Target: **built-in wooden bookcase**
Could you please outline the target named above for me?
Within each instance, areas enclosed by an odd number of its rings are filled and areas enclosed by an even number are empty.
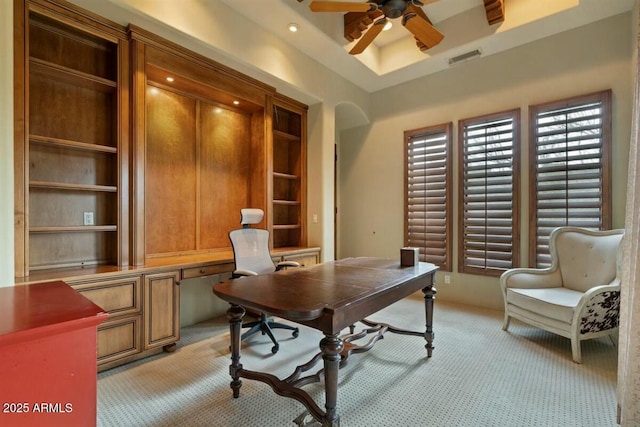
[[[306,212],[305,207],[306,201],[306,106],[278,95],[274,101],[272,122],[273,134],[272,193],[272,243],[274,248],[293,247],[306,246],[306,235],[305,224]]]
[[[26,2],[24,13],[25,33],[24,42],[24,95],[25,103],[24,138],[21,146],[16,147],[24,158],[18,179],[24,181],[22,205],[26,213],[23,225],[22,265],[17,268],[18,275],[41,270],[122,264],[121,240],[126,230],[122,230],[121,199],[127,187],[120,182],[126,174],[126,150],[123,154],[120,135],[125,128],[120,119],[123,110],[122,87],[125,79],[120,71],[122,55],[126,53],[126,41],[79,21],[68,11],[42,1]]]

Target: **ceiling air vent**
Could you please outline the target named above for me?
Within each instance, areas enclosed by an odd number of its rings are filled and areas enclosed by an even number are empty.
[[[470,51],[451,58],[450,58],[448,62],[449,66],[453,66],[463,62],[469,61],[470,60],[481,56],[481,52],[478,48],[474,50]]]

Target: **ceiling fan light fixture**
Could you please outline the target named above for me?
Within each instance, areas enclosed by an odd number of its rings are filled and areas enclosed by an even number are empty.
[[[391,19],[398,18],[402,16],[406,10],[408,5],[406,0],[388,0],[384,2],[380,8],[383,13],[386,17]]]
[[[295,23],[289,23],[287,28],[288,28],[289,31],[294,33],[298,31],[299,29],[299,25]]]

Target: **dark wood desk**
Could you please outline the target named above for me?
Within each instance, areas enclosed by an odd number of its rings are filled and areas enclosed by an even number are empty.
[[[231,387],[235,398],[239,397],[241,378],[258,380],[269,384],[277,394],[295,399],[304,404],[311,415],[325,426],[340,426],[337,405],[338,371],[341,363],[345,363],[349,354],[368,350],[386,331],[400,334],[422,336],[426,341],[427,356],[431,357],[433,349],[433,302],[436,291],[433,285],[436,266],[426,263],[411,267],[402,267],[397,260],[370,258],[350,258],[305,268],[286,270],[271,274],[226,281],[213,286],[213,293],[231,304],[228,313],[231,336]],[[240,362],[240,331],[245,308],[261,311],[322,331],[325,336],[320,342],[320,353],[309,362],[296,368],[292,375],[282,381],[271,374],[245,370]],[[385,324],[377,325],[362,319],[410,295],[420,289],[425,294],[426,330],[422,332],[402,330]],[[302,373],[312,368],[321,357],[324,363],[325,401],[326,412],[322,410],[301,387],[312,382],[320,380],[319,374],[301,377]],[[350,341],[363,337],[363,332],[354,334],[352,325],[361,322],[371,327],[363,331],[375,335],[365,346],[354,346]],[[338,336],[346,327],[350,327],[351,335]]]

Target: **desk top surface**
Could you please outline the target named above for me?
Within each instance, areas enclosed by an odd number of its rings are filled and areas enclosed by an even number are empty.
[[[252,309],[262,311],[304,324],[324,316],[345,318],[353,317],[345,314],[352,308],[364,304],[370,307],[370,313],[359,312],[356,316],[367,315],[377,311],[380,305],[375,302],[385,299],[385,295],[391,295],[385,306],[427,286],[432,284],[431,278],[437,269],[435,265],[422,262],[415,266],[405,267],[400,265],[398,260],[374,258],[349,258],[304,268],[283,270],[275,273],[230,280],[213,285],[213,292],[225,301]],[[313,321],[310,326],[316,327]]]

